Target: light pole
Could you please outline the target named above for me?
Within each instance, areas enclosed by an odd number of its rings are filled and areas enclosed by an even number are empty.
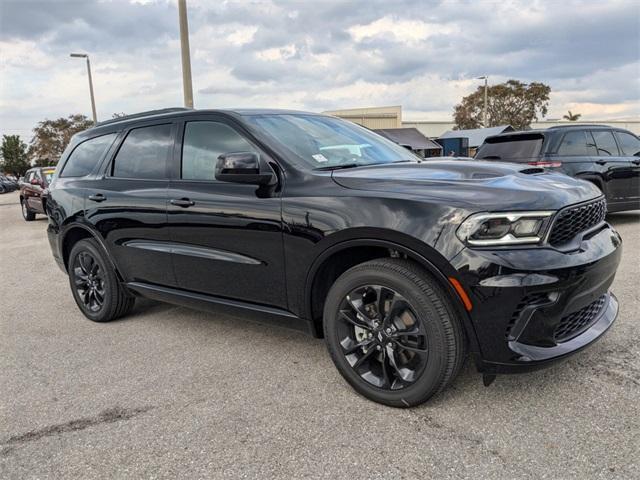
[[[183,76],[183,94],[185,107],[189,108],[193,108],[193,98],[191,73],[190,54],[188,28],[188,20],[187,15],[186,0],[178,0],[179,20],[181,47],[182,70]]]
[[[484,79],[485,83],[484,84],[484,98],[483,119],[483,127],[487,129],[487,116],[488,94],[488,76],[483,76],[476,78],[479,79]]]
[[[87,69],[89,85],[91,102],[93,119],[95,125],[97,122],[97,118],[93,87],[91,71],[90,62],[88,54],[78,53],[71,53],[69,57],[80,58],[85,58],[86,60]]]

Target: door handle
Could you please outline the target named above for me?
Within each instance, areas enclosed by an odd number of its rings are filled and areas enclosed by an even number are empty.
[[[171,199],[170,202],[173,205],[185,208],[195,205],[195,202],[187,198],[182,198],[178,199]]]
[[[105,201],[107,197],[100,193],[96,193],[98,194],[93,194],[88,196],[88,199],[92,201],[99,202]]]
[[[632,163],[636,165],[640,165],[640,159],[636,159],[638,160],[632,160]]]
[[[595,163],[599,165],[604,165],[608,162],[605,160],[597,160]]]

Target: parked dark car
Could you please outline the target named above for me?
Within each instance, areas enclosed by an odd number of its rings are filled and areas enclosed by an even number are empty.
[[[418,405],[450,384],[469,353],[488,384],[499,373],[519,372],[544,367],[590,345],[604,334],[617,316],[618,304],[610,289],[621,254],[621,238],[605,220],[605,200],[595,185],[528,165],[455,160],[421,162],[405,149],[353,123],[324,115],[279,110],[239,110],[229,111],[170,109],[106,121],[75,136],[63,156],[50,193],[48,233],[53,255],[68,276],[75,302],[87,318],[102,323],[129,313],[136,295],[190,307],[245,313],[245,317],[287,325],[324,338],[337,369],[358,392],[378,402],[399,407]]]
[[[554,126],[549,129],[509,133],[488,137],[475,155],[475,159],[526,163],[533,166],[540,166],[561,172],[574,177],[583,179],[596,185],[605,194],[608,212],[640,209],[640,138],[626,130],[597,125]]]
[[[31,221],[35,219],[36,214],[46,214],[46,204],[48,197],[48,189],[55,172],[55,167],[36,167],[27,171],[25,175],[24,180],[20,186],[20,201],[23,218],[27,221]]]
[[[0,193],[5,193],[15,191],[18,187],[18,186],[17,182],[4,175],[0,175]]]

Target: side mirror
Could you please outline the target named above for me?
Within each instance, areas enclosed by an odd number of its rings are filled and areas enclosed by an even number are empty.
[[[218,158],[215,170],[215,178],[220,181],[261,185],[271,184],[274,179],[274,175],[270,170],[266,173],[261,173],[261,163],[258,154],[251,152],[234,152],[220,155]],[[262,171],[269,169],[265,166]]]

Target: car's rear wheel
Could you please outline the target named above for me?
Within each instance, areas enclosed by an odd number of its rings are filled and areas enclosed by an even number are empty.
[[[30,210],[25,199],[21,198],[20,203],[21,203],[21,207],[22,215],[25,221],[33,221],[35,218],[35,213]]]
[[[68,262],[69,281],[75,301],[84,315],[92,321],[105,322],[113,320],[123,316],[130,311],[134,303],[134,298],[128,294],[118,280],[115,270],[99,245],[94,239],[84,239],[77,242],[71,250]]]
[[[353,267],[338,278],[328,293],[324,310],[324,332],[329,352],[340,373],[355,390],[373,401],[396,407],[408,407],[420,404],[442,390],[455,378],[464,360],[466,345],[460,321],[447,295],[428,272],[409,261],[397,259],[378,259]]]

